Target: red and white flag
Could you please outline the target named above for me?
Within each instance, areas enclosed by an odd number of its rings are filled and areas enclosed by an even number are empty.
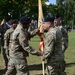
[[[39,49],[42,53],[43,52],[44,44],[44,40],[41,40],[40,42]]]
[[[42,8],[42,4],[41,0],[38,0],[38,11],[39,9],[38,14],[38,26],[39,28],[42,24],[43,14]],[[44,42],[44,40],[41,36],[45,33],[42,32],[41,34],[41,30],[40,28],[40,32],[39,36],[41,40],[40,42],[39,49],[39,50],[43,52]],[[41,26],[41,28],[42,28],[42,27]]]

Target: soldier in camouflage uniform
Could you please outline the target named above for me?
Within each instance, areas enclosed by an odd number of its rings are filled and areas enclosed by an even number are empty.
[[[8,65],[8,69],[5,75],[11,75],[11,71],[12,72],[14,68],[16,68],[18,75],[29,75],[29,73],[27,63],[27,59],[26,58],[28,55],[30,53],[34,55],[38,55],[36,56],[41,55],[41,53],[37,51],[30,46],[29,45],[28,41],[30,37],[35,35],[36,32],[37,34],[39,30],[38,29],[34,30],[34,34],[33,32],[29,33],[28,30],[29,25],[31,21],[30,20],[30,19],[24,16],[20,18],[20,22],[17,27],[14,31],[12,37],[12,39],[11,48],[9,52],[10,56],[10,59]]]
[[[28,29],[29,32],[33,31],[35,29],[34,25],[34,21],[32,20],[31,19],[31,23]]]
[[[2,43],[1,41],[3,47],[4,45],[4,35],[7,30],[11,28],[11,18],[7,18],[6,22],[2,25],[1,26],[1,37]]]
[[[11,48],[9,48],[12,41],[11,38],[13,37],[11,37],[13,33],[13,32],[17,26],[18,22],[17,20],[12,20],[11,24],[12,28],[8,29],[4,35],[4,47],[6,50],[6,55],[9,56],[9,49]]]
[[[55,20],[54,21],[55,27],[59,28],[59,29],[62,33],[62,49],[64,53],[65,51],[68,47],[68,34],[67,29],[66,29],[61,21],[61,16],[58,14],[54,16]]]
[[[10,56],[9,51],[11,47],[10,47],[12,40],[11,40],[13,32],[15,29],[18,23],[19,22],[15,19],[16,20],[12,20],[11,24],[12,28],[8,29],[5,34],[4,37],[4,47],[6,52],[6,56],[7,56],[9,62]],[[16,75],[15,69],[13,73],[12,71],[12,75]]]
[[[5,22],[2,26],[1,24],[1,49],[3,56],[5,64],[5,69],[7,69],[8,60],[5,52],[6,52],[4,48],[4,35],[7,30],[11,28],[10,22],[11,24],[11,18],[7,18],[6,23]]]
[[[53,28],[53,23],[54,19],[50,17],[46,17],[48,18],[44,18],[43,21],[44,30],[48,31],[46,34],[44,41],[44,53],[42,58],[43,62],[46,58],[47,60],[47,67],[46,68],[48,72],[47,75],[65,75],[65,71],[64,73],[62,66],[63,66],[64,56],[64,54],[62,50],[62,42],[61,37],[62,39],[62,34],[57,28]]]
[[[66,29],[62,23],[60,14],[58,14],[54,16],[54,23],[56,28],[61,31],[62,35],[62,49],[63,53],[65,54],[65,51],[68,47],[68,33]],[[63,64],[64,62],[63,66],[63,70],[65,70],[65,63],[66,63],[64,59]],[[64,54],[64,57],[66,56]]]

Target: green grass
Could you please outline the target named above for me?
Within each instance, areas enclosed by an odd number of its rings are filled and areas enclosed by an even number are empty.
[[[75,32],[71,32],[70,34],[69,32],[69,45],[67,50],[66,51],[65,55],[65,59],[67,63],[66,67],[66,71],[68,75],[75,75]]]
[[[75,75],[75,32],[69,32],[69,44],[68,48],[65,53],[66,66],[66,70],[65,70],[67,74],[68,75]],[[35,56],[30,54],[29,58],[28,56],[27,58],[30,72],[30,75],[41,75],[42,73],[42,68],[41,61],[41,57]],[[30,44],[31,46],[37,50],[39,50],[39,44],[40,40],[38,36],[35,36],[35,37],[31,39]],[[4,67],[4,65],[3,67],[4,63],[2,55],[0,55],[0,69],[3,69]],[[0,73],[0,75],[1,75],[1,74]]]

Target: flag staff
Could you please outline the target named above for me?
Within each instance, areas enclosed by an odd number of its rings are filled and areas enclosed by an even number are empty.
[[[40,27],[40,33],[42,33],[42,35],[40,35],[40,37],[45,34],[44,33],[44,32],[42,24],[43,15],[42,4],[42,0],[38,0],[38,27]],[[43,51],[44,43],[44,40],[43,37],[40,43],[40,51],[44,52]],[[42,65],[43,75],[45,74],[44,71],[44,61],[42,61]]]

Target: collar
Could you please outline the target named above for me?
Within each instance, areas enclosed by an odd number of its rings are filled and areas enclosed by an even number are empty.
[[[26,31],[28,30],[26,29],[24,29],[21,24],[20,22],[18,25],[18,28],[25,32]]]

